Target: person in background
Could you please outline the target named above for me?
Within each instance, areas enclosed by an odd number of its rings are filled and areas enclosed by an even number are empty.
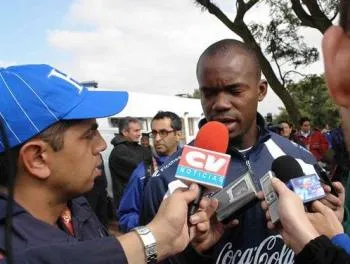
[[[150,138],[149,133],[142,133],[140,141],[141,145],[145,147],[145,148],[149,148],[151,147],[150,144]]]
[[[119,227],[122,232],[127,232],[140,224],[139,219],[141,207],[143,200],[144,187],[150,177],[168,158],[170,156],[177,151],[182,134],[182,125],[180,117],[173,112],[165,111],[159,111],[153,118],[151,124],[151,135],[153,140],[155,152],[153,156],[151,164],[146,164],[142,162],[139,164],[132,174],[122,197],[117,213],[119,221]]]
[[[290,137],[292,133],[292,124],[291,126],[290,122],[286,121],[282,121],[279,123],[280,127],[280,135],[288,139],[290,139]]]
[[[307,117],[302,117],[299,122],[300,127],[300,131],[298,131],[295,135],[295,136],[314,156],[317,160],[318,161],[323,161],[325,155],[328,150],[328,142],[326,138],[320,131],[311,129],[311,122],[309,118]]]
[[[333,129],[330,133],[331,143],[333,154],[333,158],[331,176],[332,180],[336,180],[345,183],[347,180],[350,169],[350,162],[349,155],[347,150],[346,143],[344,137],[343,129],[341,125],[339,125],[339,127]]]
[[[124,190],[134,169],[142,160],[148,164],[151,163],[152,158],[152,154],[150,150],[145,148],[139,144],[141,133],[141,122],[137,118],[129,117],[125,117],[119,121],[119,134],[114,137],[111,142],[114,146],[114,147],[109,157],[109,165],[111,176],[115,210],[118,208]]]
[[[293,130],[293,128],[292,124],[288,121],[282,121],[279,123],[280,129],[280,135],[296,143],[301,146],[305,147],[304,143],[298,139],[295,135],[295,130]]]

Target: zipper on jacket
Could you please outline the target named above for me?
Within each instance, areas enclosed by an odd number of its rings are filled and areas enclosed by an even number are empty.
[[[249,159],[244,153],[243,158],[250,173],[253,174],[252,168],[250,162],[249,163]]]
[[[249,173],[253,175],[254,173],[252,169],[252,166],[250,165],[249,158],[246,154],[241,154],[245,163],[245,166],[246,164],[249,172]]]

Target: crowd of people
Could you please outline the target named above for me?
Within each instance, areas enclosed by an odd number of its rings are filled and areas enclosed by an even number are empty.
[[[307,212],[299,197],[277,178],[271,180],[279,199],[278,209],[279,223],[272,223],[268,204],[262,192],[257,195],[262,203],[255,203],[227,223],[218,223],[215,213],[219,202],[208,194],[201,199],[198,212],[188,217],[189,203],[196,199],[200,189],[196,183],[188,185],[175,177],[177,167],[182,150],[179,144],[182,129],[180,118],[174,113],[165,110],[157,113],[152,120],[150,133],[143,135],[141,146],[141,125],[138,119],[130,117],[119,120],[119,133],[112,141],[114,148],[109,158],[113,189],[113,207],[124,235],[113,236],[109,233],[101,216],[99,220],[93,211],[102,208],[97,203],[100,192],[93,189],[105,190],[106,182],[96,183],[103,173],[101,153],[107,146],[99,132],[96,118],[111,116],[120,112],[127,105],[128,96],[127,92],[88,90],[60,71],[48,65],[23,65],[0,69],[0,121],[1,126],[0,157],[0,263],[157,263],[256,263],[350,263],[350,238],[346,235],[350,221],[346,191],[341,182],[331,183],[336,192],[332,194],[330,186],[324,186],[325,197],[308,205]],[[204,117],[200,125],[213,121],[223,122],[229,131],[229,145],[227,152],[231,158],[225,182],[226,186],[248,171],[256,188],[261,191],[259,180],[269,171],[274,160],[286,154],[297,159],[305,175],[316,173],[313,164],[325,162],[324,156],[329,144],[326,137],[320,131],[312,130],[310,118],[301,118],[299,131],[291,135],[291,124],[283,121],[280,135],[269,130],[263,118],[257,111],[258,104],[267,94],[267,82],[261,78],[261,67],[254,49],[237,40],[225,39],[211,45],[199,56],[196,71]],[[350,41],[349,35],[341,27],[333,26],[324,34],[323,47],[327,85],[334,101],[340,108],[343,138],[348,150],[350,146],[350,99],[349,95]],[[348,171],[341,171],[346,180]],[[12,204],[12,210],[6,210]]]

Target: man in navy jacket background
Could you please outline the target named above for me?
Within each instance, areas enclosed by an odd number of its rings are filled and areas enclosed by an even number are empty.
[[[177,149],[182,136],[182,125],[180,117],[173,112],[165,111],[159,111],[153,118],[151,124],[151,136],[153,140],[154,151],[151,164],[145,164],[145,162],[141,162],[136,168],[130,177],[129,182],[124,192],[117,212],[119,227],[122,232],[128,232],[133,228],[140,225],[139,222],[140,211],[142,206],[143,200],[144,186],[150,177]]]

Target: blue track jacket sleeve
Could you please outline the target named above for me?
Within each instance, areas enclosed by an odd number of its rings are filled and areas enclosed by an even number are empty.
[[[350,255],[350,240],[349,236],[345,233],[342,233],[335,236],[331,239],[332,244],[333,244],[344,249],[347,253],[348,254]]]
[[[123,194],[117,213],[119,220],[119,227],[123,232],[127,232],[131,230],[131,229],[140,225],[139,220],[142,203],[144,179],[145,175],[145,166],[142,161],[136,168],[133,172],[131,176],[128,184]]]
[[[140,218],[140,224],[143,225],[148,224],[153,218],[156,214],[159,208],[164,196],[166,193],[168,189],[167,183],[165,182],[163,177],[151,177],[146,185],[144,189],[144,197],[147,197],[147,199],[144,199]]]

